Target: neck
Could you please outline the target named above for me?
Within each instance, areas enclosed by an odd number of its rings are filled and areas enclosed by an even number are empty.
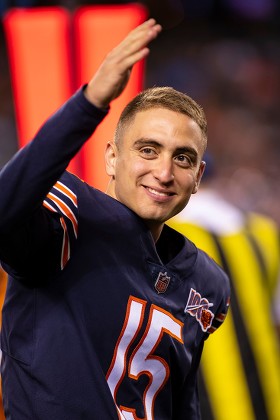
[[[112,177],[111,177],[107,186],[105,193],[110,196],[114,198],[116,198],[114,192],[114,188],[113,181]]]
[[[155,243],[157,243],[158,240],[161,234],[164,224],[155,224],[150,222],[146,222],[147,225],[151,233]]]
[[[147,221],[143,219],[146,224],[148,227],[151,233],[155,243],[157,242],[161,234],[164,224],[165,223],[156,223],[152,221]],[[113,198],[117,199],[115,192],[114,186],[114,182],[112,178],[111,178],[109,182],[106,190],[105,193]]]

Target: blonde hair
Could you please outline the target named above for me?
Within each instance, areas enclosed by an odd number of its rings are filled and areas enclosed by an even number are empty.
[[[171,87],[152,87],[143,91],[133,98],[126,106],[121,113],[115,132],[115,143],[119,144],[121,138],[125,127],[132,122],[136,114],[139,112],[154,108],[165,108],[175,112],[181,113],[186,115],[196,122],[199,127],[200,127],[206,147],[207,139],[207,122],[203,108],[189,96]]]

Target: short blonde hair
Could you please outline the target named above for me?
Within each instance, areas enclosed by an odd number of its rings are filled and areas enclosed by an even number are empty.
[[[115,132],[115,141],[117,145],[120,141],[125,127],[132,122],[135,115],[139,112],[154,108],[165,108],[175,112],[181,113],[186,115],[196,122],[199,127],[200,127],[203,139],[206,147],[207,139],[207,120],[203,108],[189,96],[171,87],[152,87],[141,92],[130,101],[123,110],[120,116]]]

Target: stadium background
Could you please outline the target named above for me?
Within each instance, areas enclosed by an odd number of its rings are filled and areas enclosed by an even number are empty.
[[[280,169],[279,165],[280,149],[279,129],[280,123],[279,112],[280,106],[280,4],[279,0],[214,0],[149,0],[137,2],[145,6],[149,15],[157,19],[164,29],[161,35],[152,45],[152,52],[145,64],[144,88],[155,85],[170,85],[189,94],[202,104],[206,112],[209,126],[209,150],[215,161],[215,187],[225,199],[246,211],[257,211],[271,217],[280,225]],[[129,4],[129,1],[79,1],[1,0],[0,7],[1,20],[0,51],[0,168],[15,153],[19,145],[19,128],[17,124],[9,62],[7,40],[4,32],[3,19],[12,8],[24,8],[61,6],[73,14],[80,6]],[[280,321],[275,314],[275,324]]]

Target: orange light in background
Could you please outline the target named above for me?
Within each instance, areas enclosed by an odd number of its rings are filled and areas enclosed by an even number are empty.
[[[57,8],[39,9],[11,9],[4,18],[4,23],[6,34],[16,111],[20,146],[26,144],[34,135],[37,129],[50,114],[68,98],[70,94],[69,49],[69,15],[65,10]]]
[[[106,54],[124,38],[128,32],[147,19],[147,10],[139,4],[130,4],[128,5],[120,5],[100,6],[82,7],[75,13],[74,20],[77,60],[76,59],[78,83],[82,84],[89,80],[100,65]],[[105,172],[104,156],[104,152],[107,141],[113,139],[113,132],[120,114],[125,105],[143,88],[144,60],[134,66],[129,83],[122,95],[111,104],[111,109],[109,114],[93,135],[93,137],[83,148],[81,152],[82,170],[82,176],[85,181],[104,191],[108,182],[108,178]]]
[[[15,108],[19,147],[23,146],[32,139],[38,129],[47,118],[62,104],[70,97],[74,90],[89,80],[102,61],[105,56],[128,32],[146,19],[147,11],[144,6],[134,3],[126,5],[95,6],[83,7],[76,10],[73,21],[68,11],[61,7],[23,8],[11,9],[5,16],[3,21],[7,44]],[[134,66],[130,80],[123,94],[112,103],[110,114],[98,128],[93,137],[84,147],[80,153],[70,164],[68,169],[80,176],[89,183],[102,190],[106,188],[108,180],[105,170],[104,153],[106,142],[112,138],[114,129],[121,111],[128,101],[143,88],[144,60]],[[70,24],[74,26],[74,36],[75,48],[73,48],[72,41]]]
[[[9,58],[16,117],[19,147],[23,146],[30,141],[44,121],[64,102],[69,98],[73,91],[71,66],[70,61],[70,38],[69,33],[70,17],[69,12],[62,8],[54,7],[50,8],[10,9],[3,19]],[[69,169],[75,171],[77,165],[72,163]]]

